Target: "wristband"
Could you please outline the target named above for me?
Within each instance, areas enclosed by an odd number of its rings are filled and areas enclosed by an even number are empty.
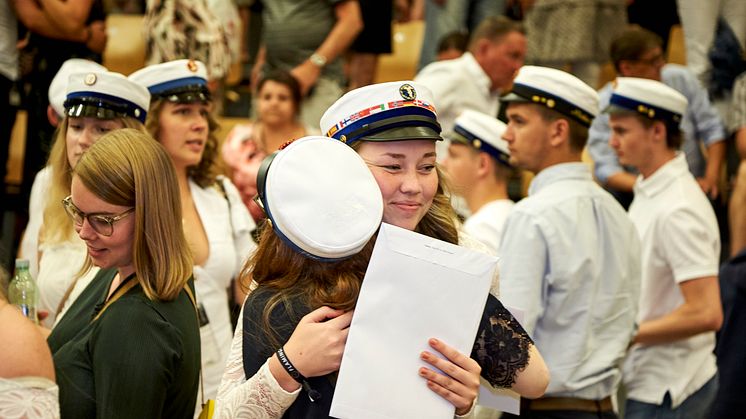
[[[278,360],[279,360],[281,365],[290,376],[297,382],[301,384],[302,388],[306,391],[311,402],[319,400],[322,396],[320,392],[312,388],[308,381],[294,366],[290,361],[284,351],[283,347],[280,347],[276,352]]]

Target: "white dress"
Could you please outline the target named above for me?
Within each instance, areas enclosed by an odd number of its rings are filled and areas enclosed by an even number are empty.
[[[70,241],[52,244],[39,243],[38,239],[43,220],[43,213],[47,203],[46,198],[50,188],[53,175],[51,167],[47,166],[38,173],[33,184],[29,208],[29,221],[21,246],[21,256],[30,260],[30,272],[36,280],[39,291],[39,300],[38,309],[48,311],[49,315],[44,321],[45,326],[50,327],[55,324],[58,316],[57,310],[62,299],[83,265],[87,252],[84,242],[76,235],[72,233]],[[69,306],[93,278],[99,269],[94,267],[76,282],[75,288],[68,299],[66,306]]]
[[[207,235],[209,250],[208,259],[200,266],[194,266],[193,276],[198,304],[203,306],[209,322],[200,328],[202,347],[202,364],[205,399],[215,398],[228,356],[233,334],[228,304],[230,298],[229,289],[232,279],[236,277],[245,261],[256,247],[251,237],[251,232],[256,226],[243,203],[235,186],[227,178],[219,177],[217,182],[223,182],[226,195],[217,187],[202,188],[194,182],[189,182],[194,203]]]
[[[230,349],[230,355],[228,359],[218,393],[214,415],[214,419],[269,419],[280,418],[295,400],[300,392],[300,388],[293,392],[288,392],[283,389],[269,370],[269,360],[266,361],[256,374],[249,378],[245,376],[243,365],[243,308],[242,309]],[[491,254],[484,244],[465,234],[460,234],[458,242],[461,246]],[[499,289],[499,275],[496,270],[490,292],[497,297]],[[454,417],[474,417],[476,410],[473,408],[463,416]]]
[[[58,386],[51,380],[40,377],[27,377],[5,378],[0,377],[0,418],[7,419],[56,419],[60,418],[58,395],[59,391]]]

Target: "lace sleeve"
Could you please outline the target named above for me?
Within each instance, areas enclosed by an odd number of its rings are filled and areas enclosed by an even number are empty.
[[[529,361],[529,348],[534,343],[519,323],[497,298],[490,294],[482,316],[471,357],[477,361],[482,368],[481,376],[494,387],[510,388],[515,382],[517,374],[527,366]]]
[[[300,388],[291,394],[282,389],[270,372],[268,362],[265,362],[253,376],[247,379],[244,372],[242,351],[243,343],[243,322],[239,320],[232,344],[227,364],[225,368],[218,392],[214,417],[216,419],[242,418],[253,419],[265,419],[280,418],[297,397],[300,392]],[[239,318],[243,318],[243,308]]]

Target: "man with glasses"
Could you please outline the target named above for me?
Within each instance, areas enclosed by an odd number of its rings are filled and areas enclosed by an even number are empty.
[[[717,182],[726,150],[724,125],[718,113],[709,100],[707,92],[699,83],[696,77],[685,67],[673,64],[666,64],[663,54],[661,39],[656,34],[640,27],[634,27],[627,30],[612,43],[610,53],[618,76],[644,78],[659,81],[683,94],[687,99],[689,104],[680,125],[683,136],[681,150],[685,153],[690,172],[694,175],[705,194],[713,200],[718,194]],[[588,150],[595,163],[595,177],[627,208],[632,200],[632,191],[637,175],[636,171],[632,168],[621,165],[617,156],[608,144],[611,134],[608,115],[602,114],[593,120],[589,133]],[[613,81],[599,90],[600,108],[604,109],[608,104],[612,91]],[[701,144],[706,148],[707,157],[703,154]]]

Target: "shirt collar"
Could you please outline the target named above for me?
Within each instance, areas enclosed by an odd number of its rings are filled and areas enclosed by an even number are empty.
[[[589,168],[586,163],[578,162],[571,163],[564,163],[553,165],[542,170],[539,174],[535,176],[530,185],[528,193],[530,196],[537,193],[542,189],[555,182],[566,180],[584,180],[593,181]]]
[[[465,52],[459,59],[464,63],[464,67],[469,76],[473,79],[478,86],[486,92],[493,94],[497,94],[491,91],[491,81],[488,76],[470,52]]]
[[[640,175],[637,179],[634,188],[635,195],[651,197],[661,192],[669,186],[669,184],[682,175],[689,172],[685,154],[677,151],[677,155],[671,160],[663,165],[650,176],[645,179]]]

